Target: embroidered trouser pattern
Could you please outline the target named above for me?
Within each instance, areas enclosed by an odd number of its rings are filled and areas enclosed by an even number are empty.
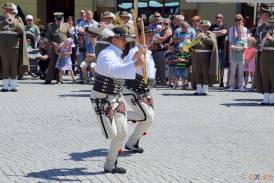
[[[123,143],[127,135],[127,116],[125,110],[125,105],[121,99],[122,98],[118,97],[110,101],[110,100],[106,98],[106,100],[99,101],[96,99],[91,99],[92,103],[93,109],[99,122],[100,122],[100,126],[102,127],[102,131],[105,137],[109,139],[112,139],[110,145],[110,149],[106,158],[105,164],[104,165],[104,169],[111,171],[114,167],[117,159],[119,150],[123,147]],[[116,127],[116,130],[109,129],[111,128],[115,129]]]
[[[132,147],[137,144],[139,140],[147,129],[151,126],[152,122],[154,119],[154,114],[153,101],[151,96],[149,95],[139,95],[132,91],[127,89],[127,91],[126,89],[127,94],[125,93],[124,98],[127,103],[132,109],[134,111],[127,110],[128,121],[131,121],[138,122],[136,128],[127,141],[126,144],[128,147]]]

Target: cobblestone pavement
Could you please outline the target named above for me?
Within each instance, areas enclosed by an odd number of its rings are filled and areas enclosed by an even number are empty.
[[[111,174],[105,174],[102,168],[110,141],[104,139],[94,116],[91,112],[89,97],[91,85],[82,85],[66,83],[62,85],[42,85],[42,80],[20,80],[18,93],[0,93],[0,183],[24,183],[77,182],[92,183],[123,182],[130,183],[157,182],[206,183],[234,183],[261,182],[272,182],[273,170],[273,155],[274,149],[273,144],[273,107],[267,106],[259,106],[261,95],[256,93],[248,92],[244,93],[236,92],[231,93],[216,89],[212,89],[206,97],[192,95],[193,91],[158,88],[153,90],[156,113],[156,118],[148,134],[141,141],[141,145],[146,151],[142,154],[130,154],[125,151],[119,159],[119,164],[127,169],[127,174],[123,175]],[[130,133],[135,124],[129,124]]]

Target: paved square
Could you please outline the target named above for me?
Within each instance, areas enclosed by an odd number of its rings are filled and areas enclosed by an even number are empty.
[[[92,85],[65,84],[61,85],[42,85],[42,80],[21,80],[18,85],[19,93],[0,93],[0,183],[23,183],[78,182],[90,183],[99,182],[132,182],[136,183],[147,182],[215,183],[238,183],[259,182],[259,177],[264,182],[273,182],[273,138],[274,128],[273,124],[274,108],[258,105],[262,96],[256,93],[248,92],[244,93],[236,92],[229,93],[218,89],[212,89],[206,97],[192,95],[193,91],[174,90],[157,88],[153,90],[156,113],[156,118],[148,134],[141,141],[141,145],[146,151],[142,154],[130,154],[125,151],[119,159],[119,164],[127,169],[127,175],[103,174],[103,164],[110,141],[104,139],[91,108],[89,96]],[[129,124],[130,133],[135,124]]]

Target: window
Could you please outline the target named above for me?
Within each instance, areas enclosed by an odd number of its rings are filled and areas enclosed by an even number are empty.
[[[156,11],[160,12],[163,17],[169,17],[169,15],[175,14],[179,14],[180,12],[180,0],[139,0],[138,2],[139,12],[139,16],[141,15],[145,15],[147,18]],[[118,11],[121,11],[125,10],[129,12],[134,6],[133,4],[133,0],[117,0],[117,7]]]

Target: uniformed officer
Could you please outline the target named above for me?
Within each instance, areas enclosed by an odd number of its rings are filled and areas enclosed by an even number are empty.
[[[18,74],[22,74],[28,70],[29,60],[28,61],[26,42],[26,38],[24,30],[24,26],[20,19],[16,18],[13,12],[15,5],[12,3],[7,3],[3,5],[4,14],[0,18],[0,70],[2,74],[3,81],[3,85],[2,92],[6,92],[10,90],[14,92],[18,91],[17,90],[16,85],[16,78]]]
[[[194,50],[192,62],[192,70],[193,68],[192,74],[194,75],[194,79],[196,84],[196,91],[193,95],[207,95],[209,85],[212,84],[219,82],[218,79],[219,74],[217,73],[219,72],[217,52],[217,43],[215,34],[208,30],[211,25],[210,21],[204,20],[200,21],[200,28],[201,32],[197,34],[197,38],[199,42],[194,48]]]
[[[264,98],[262,102],[261,101],[261,105],[274,105],[274,43],[273,22],[273,17],[270,22],[269,18],[269,15],[265,12],[263,12],[265,18],[265,16],[267,16],[264,21],[266,24],[264,28],[260,29],[259,29],[258,33],[259,37],[258,38],[260,43],[259,48],[259,55],[257,60],[256,73],[256,90],[258,93],[262,93],[264,94]],[[262,14],[261,17],[263,16]]]
[[[68,24],[64,22],[64,16],[63,18],[64,13],[60,12],[56,12],[53,14],[56,22],[49,23],[47,29],[47,37],[50,44],[49,50],[50,58],[50,63],[48,67],[47,75],[45,80],[45,84],[50,84],[53,79],[56,79],[58,82],[58,74],[56,69],[55,68],[56,63],[58,55],[55,53],[55,49],[57,49],[58,45],[65,41],[68,38],[69,34],[69,26]]]
[[[106,38],[110,41],[110,45],[99,53],[96,64],[96,73],[94,86],[91,95],[91,102],[102,129],[103,134],[107,139],[111,139],[110,149],[107,156],[104,166],[104,171],[108,173],[126,173],[126,169],[117,166],[117,160],[119,151],[123,146],[123,142],[127,135],[127,116],[125,108],[125,105],[122,100],[122,90],[125,79],[135,79],[136,73],[136,68],[140,66],[145,61],[141,57],[137,57],[137,62],[123,63],[122,58],[122,54],[128,39],[129,38],[126,29],[123,27],[115,27],[111,29],[105,28],[102,32],[102,36]]]
[[[133,80],[126,80],[124,89],[123,90],[123,95],[127,103],[134,111],[127,111],[127,115],[128,121],[137,122],[137,125],[134,131],[130,136],[126,143],[125,148],[135,153],[143,153],[144,149],[139,146],[140,139],[147,130],[151,125],[154,118],[153,98],[150,92],[149,80],[151,81],[155,79],[155,68],[154,61],[151,54],[152,52],[146,48],[145,44],[142,49],[146,52],[146,67],[148,80],[145,84],[144,78],[144,74],[141,67],[136,68],[136,78]],[[136,53],[137,53],[139,49],[137,45],[131,49],[126,57],[124,62],[127,63],[135,62],[134,57]],[[151,32],[149,29],[145,30],[146,41],[150,41],[149,37]],[[140,42],[142,42],[142,36],[140,33]]]

